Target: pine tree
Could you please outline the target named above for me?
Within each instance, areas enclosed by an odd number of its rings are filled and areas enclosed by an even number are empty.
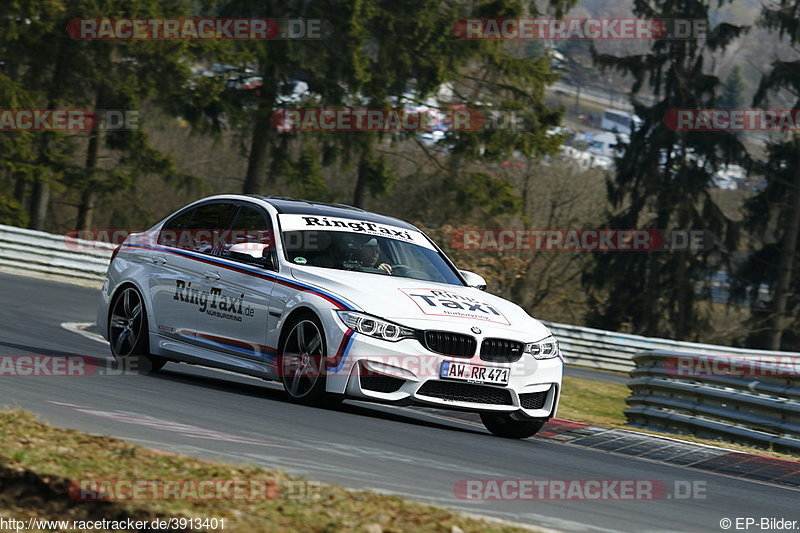
[[[582,278],[592,298],[588,320],[591,325],[614,330],[624,328],[640,334],[684,339],[695,338],[704,326],[704,318],[698,311],[698,285],[702,286],[736,243],[736,227],[715,204],[710,193],[713,175],[721,165],[742,159],[746,152],[734,135],[728,132],[671,131],[664,122],[665,113],[677,109],[714,109],[722,82],[707,70],[706,61],[712,55],[720,52],[742,32],[743,28],[724,23],[710,29],[708,37],[698,36],[683,40],[654,40],[648,53],[621,57],[594,54],[599,67],[615,69],[633,76],[632,103],[636,114],[643,119],[643,125],[631,135],[630,141],[616,160],[616,174],[607,180],[608,198],[611,207],[603,227],[614,229],[650,228],[658,230],[701,230],[716,235],[715,245],[709,249],[689,251],[643,252],[600,252],[593,255],[594,265]],[[635,0],[634,11],[637,16],[645,18],[710,20],[711,0]],[[653,105],[644,105],[636,97],[648,87],[657,99]]]
[[[9,134],[14,138],[31,137],[32,150],[16,149],[12,158],[18,160],[14,171],[17,202],[28,197],[30,226],[38,230],[45,227],[52,188],[77,196],[77,229],[90,228],[96,202],[103,194],[130,186],[141,173],[157,173],[168,179],[178,176],[172,160],[150,145],[142,125],[148,120],[140,113],[145,101],[157,96],[164,100],[168,95],[181,94],[190,75],[187,63],[193,47],[188,41],[153,41],[79,40],[73,38],[64,30],[71,19],[108,17],[137,18],[180,17],[190,15],[189,1],[135,0],[121,4],[112,0],[81,1],[32,0],[5,4],[0,9],[4,26],[0,46],[10,81],[28,93],[30,107],[53,109],[125,110],[140,114],[139,129],[107,132],[95,129],[84,136],[51,131]],[[112,152],[117,160],[107,166],[100,163],[100,151]]]
[[[747,227],[759,243],[738,272],[740,289],[748,289],[753,316],[748,325],[751,332],[748,340],[751,345],[772,350],[786,349],[797,350],[800,345],[800,321],[798,317],[800,306],[800,270],[797,265],[800,245],[800,134],[794,132],[783,135],[769,144],[766,161],[756,168],[766,181],[766,187],[747,202]],[[764,4],[761,23],[780,37],[787,36],[797,59],[773,62],[770,70],[762,79],[754,99],[754,106],[763,105],[771,93],[782,89],[788,91],[795,98],[794,109],[800,107],[800,31],[800,0],[781,0],[773,4]],[[770,300],[765,302],[759,293],[761,285],[767,285]]]
[[[243,42],[238,47],[254,56],[264,85],[240,125],[250,138],[248,167],[243,186],[244,193],[263,192],[265,177],[286,168],[282,160],[287,158],[285,137],[312,139],[320,154],[337,154],[324,162],[355,170],[353,203],[362,205],[367,197],[388,190],[395,178],[386,159],[375,151],[381,143],[404,135],[370,132],[340,132],[333,134],[278,132],[269,125],[269,116],[280,107],[281,97],[287,95],[302,80],[316,97],[316,106],[331,108],[393,108],[400,96],[412,93],[419,102],[435,95],[445,83],[460,83],[471,88],[459,103],[468,106],[480,100],[514,109],[526,118],[529,128],[525,131],[456,132],[444,144],[459,159],[481,158],[498,159],[517,150],[527,155],[553,153],[559,143],[546,135],[546,129],[558,123],[561,113],[544,105],[544,87],[555,80],[547,57],[517,58],[507,52],[506,44],[494,41],[465,41],[454,36],[453,23],[463,17],[527,17],[537,11],[534,2],[507,0],[487,4],[462,2],[432,4],[425,0],[386,2],[379,0],[328,1],[296,4],[229,0],[213,10],[221,16],[255,16],[285,18],[325,18],[334,30],[322,40]],[[552,0],[552,5],[559,9],[571,4],[572,0]],[[457,188],[463,180],[451,178],[448,185]]]

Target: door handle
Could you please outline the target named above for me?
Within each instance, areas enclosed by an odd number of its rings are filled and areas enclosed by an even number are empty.
[[[159,265],[161,265],[166,264],[167,260],[166,257],[162,256],[152,256],[151,260],[154,264]]]
[[[219,280],[222,278],[221,277],[217,272],[213,271],[205,271],[203,275],[204,275],[205,278],[215,280]]]

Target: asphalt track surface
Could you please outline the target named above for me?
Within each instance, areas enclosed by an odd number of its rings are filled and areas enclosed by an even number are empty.
[[[149,376],[97,375],[86,377],[0,377],[0,405],[29,409],[56,426],[117,437],[153,448],[226,462],[252,463],[358,489],[371,488],[465,511],[562,531],[719,531],[722,518],[780,518],[795,520],[800,531],[800,491],[560,443],[532,439],[516,441],[494,438],[478,425],[413,408],[399,408],[348,401],[338,410],[315,409],[288,403],[279,385],[188,365],[168,364],[163,371]],[[85,355],[107,357],[107,346],[61,327],[63,322],[93,322],[98,296],[95,290],[33,278],[0,274],[0,355]],[[674,486],[693,482],[705,488],[705,498],[682,499],[666,497],[653,501],[469,501],[455,498],[453,488],[458,479],[598,479],[658,480],[671,494]]]

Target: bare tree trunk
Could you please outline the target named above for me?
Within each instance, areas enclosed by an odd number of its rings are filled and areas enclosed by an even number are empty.
[[[89,186],[82,192],[76,225],[76,230],[87,230],[91,228],[93,221],[93,216],[96,200],[96,193],[93,187]]]
[[[649,254],[643,259],[647,264],[646,274],[647,272],[648,283],[642,295],[643,307],[645,313],[644,328],[639,331],[634,330],[633,332],[647,336],[663,336],[663,332],[659,335],[659,318],[658,313],[654,312],[659,294],[658,271],[658,265],[653,254]]]
[[[689,320],[692,314],[692,293],[695,289],[692,281],[688,279],[687,266],[690,250],[683,252],[677,252],[684,255],[679,256],[676,272],[677,308],[677,314],[674,327],[675,338],[679,340],[688,340],[687,337],[691,329]]]
[[[259,112],[256,124],[254,125],[248,162],[248,166],[243,187],[243,194],[256,194],[262,192],[262,177],[266,175],[267,156],[270,136],[270,124],[267,116]]]
[[[786,310],[789,296],[794,264],[794,256],[797,250],[798,234],[800,230],[800,162],[796,160],[794,180],[790,197],[788,201],[789,207],[789,222],[783,235],[778,268],[778,275],[772,303],[771,329],[768,338],[767,349],[774,350],[780,350],[783,331],[786,326]],[[800,150],[800,135],[795,135],[794,141],[796,155]]]
[[[675,319],[675,338],[679,340],[685,340],[692,329],[690,321],[693,316],[693,294],[695,290],[693,280],[689,278],[688,269],[688,264],[691,259],[692,250],[688,250],[681,252],[671,252],[678,254],[678,262],[676,271],[677,309],[677,315]],[[685,196],[681,203],[678,230],[688,230],[692,200]]]
[[[263,83],[260,89],[262,92],[252,135],[247,171],[243,186],[243,194],[257,194],[262,192],[262,179],[266,174],[269,147],[274,136],[275,132],[270,121],[270,116],[274,109],[277,96],[276,88],[279,80],[277,69],[273,65],[265,69],[263,76]]]
[[[47,213],[49,205],[50,193],[50,184],[44,179],[40,178],[35,181],[32,192],[30,208],[29,213],[30,217],[30,221],[29,225],[30,229],[39,230],[44,230],[47,218]]]
[[[21,205],[24,205],[25,195],[27,188],[27,183],[24,174],[20,173],[16,176],[15,180],[13,196],[16,201]]]
[[[43,230],[46,223],[51,191],[50,182],[51,176],[38,176],[32,190],[29,209],[30,220],[29,225],[30,229]],[[69,52],[65,43],[66,36],[59,40],[55,54],[56,58],[50,81],[48,92],[48,109],[55,109],[57,105],[57,99],[62,90],[60,80],[64,78],[63,71],[67,68],[66,59]],[[53,132],[41,132],[37,148],[38,156],[38,161],[41,165],[46,162]]]
[[[353,206],[363,208],[365,201],[369,169],[366,160],[370,149],[366,146],[361,151],[357,172],[356,185],[354,191],[353,202]]]
[[[97,194],[96,189],[95,177],[98,161],[101,136],[101,132],[97,129],[93,129],[90,133],[85,166],[88,180],[82,193],[78,213],[76,225],[76,230],[82,230],[91,228]],[[102,109],[102,90],[98,90],[96,101],[96,109]]]

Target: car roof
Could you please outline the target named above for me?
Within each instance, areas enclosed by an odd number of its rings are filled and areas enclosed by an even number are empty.
[[[344,204],[317,202],[282,196],[246,195],[269,203],[281,214],[296,214],[348,218],[389,225],[419,231],[416,227],[403,220],[366,211],[362,209]]]

